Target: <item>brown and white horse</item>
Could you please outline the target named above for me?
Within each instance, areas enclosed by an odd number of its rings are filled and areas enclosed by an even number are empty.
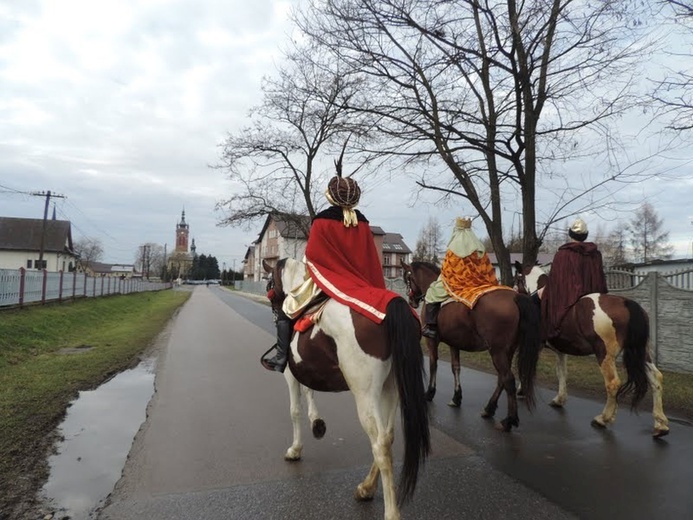
[[[533,405],[533,384],[540,347],[539,334],[539,313],[529,298],[509,290],[496,290],[482,295],[472,310],[460,301],[444,304],[438,313],[437,324],[438,335],[436,339],[426,338],[429,355],[430,376],[427,397],[430,401],[435,394],[438,351],[439,342],[445,342],[450,348],[452,370],[454,379],[454,395],[449,405],[459,407],[462,399],[460,380],[460,350],[475,352],[488,350],[498,375],[496,388],[481,414],[488,419],[494,416],[501,393],[505,390],[508,404],[507,416],[500,421],[500,430],[510,431],[512,427],[519,425],[515,379],[512,370],[513,354],[518,351],[518,375],[526,395],[528,408]],[[411,306],[417,308],[431,283],[437,279],[441,269],[434,265],[426,262],[401,263]]]
[[[385,520],[400,519],[399,505],[412,496],[416,485],[419,470],[430,450],[430,437],[427,404],[425,399],[423,357],[420,345],[420,328],[418,320],[404,299],[396,298],[389,303],[384,321],[379,325],[332,298],[326,302],[318,322],[305,332],[295,334],[291,342],[288,367],[285,373],[290,392],[291,414],[294,430],[294,441],[285,458],[300,459],[300,385],[319,391],[334,392],[350,390],[354,396],[360,422],[370,440],[374,460],[368,474],[356,489],[356,500],[371,500],[375,494],[380,474],[383,490]],[[304,280],[305,264],[290,258],[280,260],[274,267],[263,261],[263,268],[272,275],[270,281],[273,291],[272,306],[276,309],[281,307],[287,288],[297,287]],[[396,412],[399,403],[404,441],[404,460],[397,492],[394,483],[392,450]],[[299,450],[295,450],[297,430]],[[317,411],[313,410],[313,419],[317,417]]]
[[[556,372],[558,379],[558,393],[550,404],[555,407],[563,407],[567,398],[567,355],[585,356],[594,354],[604,378],[607,398],[604,410],[591,421],[594,426],[603,427],[615,421],[619,396],[632,392],[632,410],[644,398],[649,383],[653,396],[654,438],[669,434],[668,420],[663,411],[662,400],[663,377],[651,359],[649,344],[649,319],[646,312],[637,302],[617,295],[593,293],[583,296],[569,311],[561,323],[559,336],[546,344],[557,354]],[[540,266],[525,268],[517,261],[514,287],[519,293],[533,294],[547,283],[549,277]],[[626,384],[621,385],[615,360],[623,352],[623,363],[627,376]]]

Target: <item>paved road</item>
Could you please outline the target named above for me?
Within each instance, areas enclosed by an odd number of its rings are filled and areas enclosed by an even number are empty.
[[[258,358],[273,341],[271,314],[266,306],[216,287],[197,287],[174,323],[168,345],[158,363],[155,395],[148,408],[148,418],[135,439],[123,476],[100,516],[101,520],[162,519],[375,519],[383,517],[382,494],[369,503],[357,503],[351,496],[370,466],[371,456],[367,439],[357,419],[351,394],[318,394],[318,405],[328,428],[324,439],[313,440],[306,428],[303,461],[287,464],[282,457],[291,440],[287,390],[283,377],[263,370]],[[693,430],[690,425],[673,423],[671,436],[657,443],[650,438],[651,416],[621,411],[615,427],[605,431],[593,430],[588,423],[602,404],[571,397],[563,413],[546,406],[553,394],[540,391],[538,411],[531,415],[521,409],[521,427],[510,435],[494,431],[492,423],[478,416],[492,389],[493,377],[467,369],[463,373],[464,402],[460,410],[446,407],[452,385],[448,364],[443,363],[439,375],[439,395],[432,405],[432,455],[422,473],[414,499],[401,510],[404,519],[550,519],[691,518],[693,510],[692,476]],[[402,446],[396,441],[395,453],[399,461]]]

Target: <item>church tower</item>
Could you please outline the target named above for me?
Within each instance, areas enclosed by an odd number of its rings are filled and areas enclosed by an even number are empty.
[[[185,210],[182,210],[181,218],[176,227],[175,248],[167,262],[167,270],[172,279],[187,279],[193,263],[193,257],[189,251],[189,225],[185,219]],[[193,255],[194,253],[194,240],[193,238]]]
[[[187,253],[188,251],[189,226],[185,220],[185,210],[182,210],[181,220],[176,227],[176,242],[175,251],[180,252]]]

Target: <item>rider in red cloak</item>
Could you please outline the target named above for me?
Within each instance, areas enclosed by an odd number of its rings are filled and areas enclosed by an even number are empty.
[[[368,221],[360,211],[354,209],[360,198],[361,191],[355,180],[337,175],[330,180],[325,196],[332,206],[317,214],[312,223],[305,253],[306,268],[310,277],[301,287],[301,291],[288,291],[282,310],[277,318],[277,353],[273,358],[262,361],[266,369],[283,372],[287,363],[288,350],[293,331],[292,321],[310,304],[310,299],[300,295],[314,296],[318,292],[315,287],[306,287],[314,284],[322,292],[377,323],[383,322],[388,302],[400,295],[386,289],[381,262]]]
[[[572,240],[559,248],[553,259],[548,281],[541,296],[542,324],[542,337],[549,340],[559,335],[560,331],[560,324],[570,308],[583,296],[593,293],[599,293],[603,294],[608,292],[603,266],[602,256],[595,243],[585,241],[588,235],[587,227],[583,219],[577,219],[568,231]]]

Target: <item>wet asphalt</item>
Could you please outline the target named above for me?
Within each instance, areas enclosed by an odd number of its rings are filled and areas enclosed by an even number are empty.
[[[371,503],[358,503],[353,498],[354,489],[366,474],[372,460],[366,435],[360,427],[351,394],[316,394],[318,407],[328,427],[324,439],[312,439],[305,419],[303,459],[293,464],[282,458],[292,438],[286,385],[283,376],[263,370],[258,357],[274,342],[271,310],[261,302],[213,286],[196,288],[172,325],[170,336],[157,362],[155,392],[147,410],[147,419],[134,440],[121,478],[99,516],[100,520],[159,519],[382,519],[383,503],[380,491]],[[571,396],[564,411],[547,406],[554,393],[540,388],[536,410],[531,414],[520,408],[520,427],[508,435],[495,430],[493,421],[481,419],[480,413],[495,384],[492,376],[463,368],[463,402],[460,409],[447,407],[453,387],[448,363],[439,363],[438,394],[431,405],[432,453],[421,475],[413,500],[402,508],[403,519],[619,519],[648,518],[693,519],[693,427],[684,421],[671,420],[671,435],[660,440],[651,439],[652,415],[620,409],[616,423],[604,431],[591,428],[590,419],[600,412],[603,403]],[[394,450],[396,461],[401,460],[401,444],[396,440]],[[497,419],[503,418],[506,401],[502,398]]]

